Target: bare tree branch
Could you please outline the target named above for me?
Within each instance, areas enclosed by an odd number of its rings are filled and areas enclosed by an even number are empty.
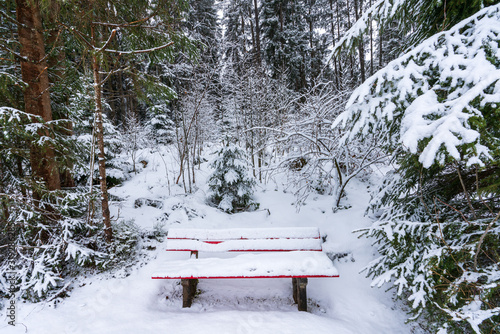
[[[115,53],[121,55],[141,54],[145,53],[149,53],[163,49],[164,49],[173,45],[174,43],[173,41],[158,47],[142,50],[127,51],[123,51],[106,49],[105,48],[104,52],[111,53]]]

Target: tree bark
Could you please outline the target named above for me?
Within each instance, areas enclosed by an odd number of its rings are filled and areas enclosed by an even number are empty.
[[[361,79],[361,83],[365,81],[366,77],[365,70],[365,64],[364,45],[363,36],[362,33],[358,45],[359,60]],[[358,21],[361,15],[362,11],[362,0],[354,0],[354,5],[355,15],[356,21]]]
[[[261,65],[261,56],[260,35],[260,31],[259,14],[257,0],[254,0],[255,26],[255,32],[256,52],[256,62],[258,67],[262,66]]]
[[[58,82],[64,80],[65,72],[64,59],[65,61],[65,53],[58,51],[48,56],[47,62],[52,74],[50,84],[58,84]],[[71,171],[73,170],[73,163],[69,160],[67,160],[62,162],[59,168],[61,188],[74,188],[76,185]],[[69,119],[69,115],[56,111],[54,113],[56,119],[58,119],[61,125],[60,129],[60,133],[65,136],[71,137],[73,134],[73,124]],[[61,7],[60,3],[55,0],[51,0],[49,3],[49,13],[48,18],[49,22],[53,24],[59,20],[59,15]],[[61,44],[59,37],[60,37],[60,31],[53,29],[49,31],[47,42],[47,45],[55,49]],[[69,104],[69,96],[66,96],[64,103]]]
[[[99,150],[98,157],[98,164],[101,193],[101,200],[103,221],[106,241],[111,243],[112,239],[112,229],[111,225],[108,194],[106,180],[105,158],[103,124],[102,93],[102,84],[99,72],[100,66],[98,55],[94,52],[92,59],[92,66],[93,70],[95,109],[96,125],[97,129],[96,133],[97,145]],[[92,43],[94,47],[96,46],[94,26],[92,29]]]
[[[332,43],[332,47],[335,46],[337,40],[335,36],[335,24],[333,10],[333,0],[329,0],[330,8],[330,21],[331,27]],[[341,73],[337,65],[337,56],[333,57],[334,66],[334,70],[335,82],[337,89],[340,90]]]
[[[370,75],[373,75],[374,73],[374,61],[373,42],[373,23],[370,16]],[[372,4],[372,0],[370,0],[369,5],[371,9]]]
[[[378,67],[379,69],[382,68],[383,62],[383,34],[379,26],[379,67]]]
[[[41,117],[45,123],[52,121],[52,113],[49,89],[49,82],[47,70],[47,64],[45,60],[45,49],[39,4],[37,0],[32,1],[24,0],[16,0],[16,13],[19,24],[18,29],[19,41],[21,46],[19,54],[23,57],[21,61],[21,72],[23,81],[27,84],[24,94],[25,110],[27,113]],[[31,143],[30,152],[30,162],[34,179],[42,179],[46,185],[48,190],[53,190],[60,189],[60,177],[55,157],[54,147],[45,141],[45,144],[39,145],[36,143]],[[41,130],[37,133],[41,136],[51,136],[47,130]],[[34,190],[34,199],[41,199],[41,194]]]
[[[351,82],[356,82],[358,80],[355,80],[354,75],[354,58],[351,53],[349,56],[350,70]],[[352,26],[351,23],[350,12],[351,8],[349,2],[349,0],[347,0],[346,3],[347,14],[348,22],[347,21],[348,25],[347,26],[349,30]],[[352,83],[351,84],[352,87]]]
[[[340,22],[339,5],[339,1],[337,0],[336,3],[336,12],[337,20],[336,18],[337,28],[337,38],[341,39],[340,38]],[[342,59],[339,52],[339,57],[338,61],[340,77],[340,82],[342,82]]]

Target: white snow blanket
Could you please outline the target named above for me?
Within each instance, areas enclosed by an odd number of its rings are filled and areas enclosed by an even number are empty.
[[[319,228],[313,227],[283,227],[281,228],[245,228],[223,229],[191,229],[171,228],[168,232],[168,239],[186,239],[209,240],[220,240],[243,239],[263,239],[286,238],[292,238],[296,239],[307,238],[320,238]]]
[[[322,251],[321,240],[319,239],[250,239],[221,241],[218,243],[209,243],[197,240],[181,239],[169,239],[167,242],[167,251],[191,251],[214,252],[256,251],[254,252],[263,251]]]
[[[152,279],[172,279],[195,278],[205,279],[208,278],[254,278],[299,277],[339,277],[338,272],[330,260],[325,253],[315,251],[309,252],[297,251],[299,252],[253,254],[244,254],[231,258],[222,259],[218,258],[194,259],[170,261],[163,264],[155,270]]]

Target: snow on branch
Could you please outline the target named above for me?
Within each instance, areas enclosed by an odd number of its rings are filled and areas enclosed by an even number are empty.
[[[483,145],[479,130],[472,124],[484,119],[483,109],[489,105],[493,107],[500,102],[500,49],[498,43],[500,39],[500,4],[486,8],[458,24],[449,31],[437,34],[423,42],[412,51],[397,59],[368,79],[352,94],[346,106],[346,110],[335,120],[332,127],[349,124],[350,129],[349,134],[343,139],[351,139],[359,134],[381,133],[386,144],[401,145],[408,151],[419,156],[419,160],[426,169],[436,162],[442,163],[450,156],[457,160],[465,159],[469,165],[476,164],[482,165],[484,161],[491,159],[488,147]],[[460,150],[465,150],[465,156],[461,155]]]
[[[339,41],[334,46],[330,59],[337,54],[343,49],[347,49],[349,50],[353,49],[359,39],[361,38],[362,34],[367,32],[373,21],[383,22],[392,18],[403,8],[407,1],[403,0],[378,0],[368,9],[364,13]]]
[[[172,42],[170,42],[161,46],[156,47],[148,49],[141,50],[125,51],[116,50],[106,49],[103,51],[110,53],[116,53],[120,55],[125,54],[136,54],[149,53],[163,49],[164,49],[173,45],[174,44],[173,40]]]

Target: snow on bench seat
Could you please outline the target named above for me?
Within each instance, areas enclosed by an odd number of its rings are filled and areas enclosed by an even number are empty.
[[[205,241],[185,239],[168,239],[167,246],[167,251],[184,251],[219,252],[242,252],[246,251],[250,252],[275,251],[322,251],[321,240],[319,239],[267,239],[251,240],[247,239],[239,240],[213,241]]]
[[[211,279],[234,278],[268,278],[291,277],[338,277],[338,271],[333,265],[331,260],[322,252],[311,252],[297,251],[299,252],[255,254],[247,254],[239,255],[233,258],[217,258],[191,259],[171,261],[158,268],[152,276],[153,279]]]
[[[222,229],[218,230],[196,229],[170,229],[167,238],[167,251],[216,252],[240,252],[285,251],[322,251],[320,234],[318,228],[262,228],[258,229],[244,228],[238,229]]]
[[[320,239],[320,236],[318,228],[312,227],[294,227],[292,228],[245,228],[223,229],[191,229],[171,228],[168,232],[168,239],[185,239],[208,240],[223,240],[246,239],[274,239],[285,238],[290,239],[313,238]]]

